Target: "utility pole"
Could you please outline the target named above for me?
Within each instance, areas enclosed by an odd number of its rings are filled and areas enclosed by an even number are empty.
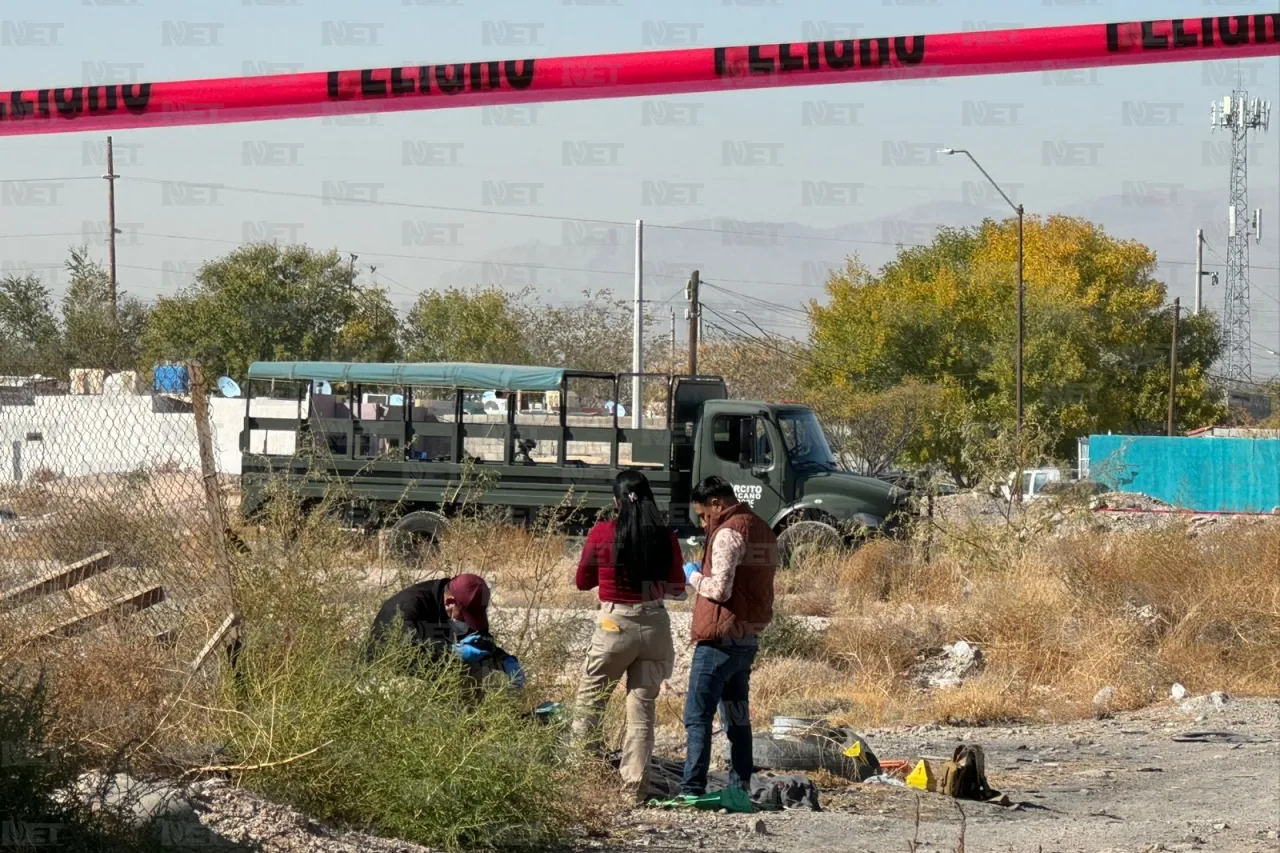
[[[1174,437],[1175,421],[1177,370],[1177,350],[1178,330],[1180,318],[1180,298],[1175,298],[1174,302],[1173,325],[1170,355],[1170,383],[1168,409],[1167,433],[1169,437]]]
[[[374,301],[374,315],[371,333],[375,339],[380,329],[380,302]],[[376,265],[369,265],[370,275],[374,281],[376,286]]]
[[[356,281],[355,264],[358,258],[357,253],[349,253],[349,277],[348,290],[350,301],[348,305],[347,312],[346,322],[350,323],[352,319],[352,315],[355,309]]]
[[[106,154],[107,174],[103,176],[108,183],[108,223],[109,305],[112,324],[116,325],[118,321],[117,306],[117,278],[116,237],[117,233],[116,222],[114,181],[118,177],[114,171],[113,145],[111,136],[106,136]]]
[[[1016,389],[1016,436],[1021,437],[1024,419],[1023,389],[1024,385],[1023,364],[1025,301],[1024,266],[1024,205],[1018,204],[1016,209],[1018,220],[1017,298]]]
[[[641,375],[644,371],[643,348],[644,313],[643,286],[643,220],[636,220],[634,272],[633,348],[632,358],[633,362],[632,395],[632,428],[638,430],[642,428],[642,400],[643,392]]]
[[[964,149],[943,148],[938,150],[938,154],[947,155],[963,154],[977,168],[1017,215],[1018,241],[1016,312],[1016,348],[1015,357],[1016,389],[1016,412],[1015,435],[1020,437],[1024,419],[1023,390],[1024,310],[1025,306],[1024,259],[1024,209],[1022,204],[1015,204],[969,151]]]
[[[673,307],[669,309],[670,313],[670,372],[673,377],[676,373],[677,355],[676,330],[676,317]]]
[[[1203,297],[1204,257],[1203,249],[1204,243],[1203,229],[1196,229],[1195,278],[1194,303],[1193,314],[1197,315],[1202,311]]]
[[[698,376],[698,348],[700,315],[699,298],[699,289],[700,279],[698,270],[694,270],[688,283],[686,293],[688,304],[687,312],[689,324],[689,375]]]

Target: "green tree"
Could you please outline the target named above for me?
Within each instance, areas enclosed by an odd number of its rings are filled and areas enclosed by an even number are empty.
[[[513,294],[496,287],[478,287],[471,289],[453,288],[423,292],[409,311],[403,329],[403,349],[408,360],[425,362],[454,361],[502,364],[527,364],[532,361],[526,332],[527,314],[520,301],[526,293]]]
[[[975,428],[988,429],[1011,423],[1015,408],[1014,356],[1017,240],[1015,223],[987,221],[975,228],[943,229],[931,245],[905,249],[877,275],[853,259],[827,283],[828,305],[813,304],[812,362],[805,379],[812,391],[880,392],[909,381],[952,389],[960,398],[951,397],[937,419],[950,424],[936,436],[938,446],[916,448],[916,454],[959,460],[958,448],[946,446],[944,433],[956,440]],[[1024,351],[1026,418],[1058,431],[1057,451],[1068,456],[1078,435],[1101,431],[1152,432],[1167,410],[1168,348],[1171,326],[1164,285],[1155,278],[1156,256],[1143,244],[1116,239],[1086,220],[1056,217],[1026,222],[1026,340]],[[1178,402],[1179,426],[1190,429],[1218,419],[1221,410],[1207,373],[1221,346],[1215,320],[1207,315],[1187,319],[1180,329]]]
[[[918,454],[932,446],[925,439],[926,426],[942,414],[945,391],[939,387],[908,382],[878,393],[854,393],[835,397],[811,398],[828,432],[833,451],[850,469],[867,476],[878,476],[891,470],[913,451]]]
[[[111,308],[111,284],[109,272],[99,263],[90,259],[86,248],[72,248],[66,267],[71,280],[62,302],[62,361],[68,368],[99,368],[111,371],[143,368],[143,340],[149,324],[151,309],[146,303],[118,289],[114,319]]]
[[[332,359],[345,361],[393,362],[401,358],[400,337],[400,323],[397,311],[390,300],[386,290],[379,288],[361,288],[356,292],[351,319],[342,324],[335,339]]]
[[[51,294],[40,278],[32,274],[23,276],[9,275],[0,280],[0,373],[18,375],[37,373],[54,375],[62,373],[61,354],[61,332],[54,312]]]
[[[524,328],[525,343],[531,363],[553,366],[562,366],[585,371],[630,372],[632,362],[632,303],[615,297],[609,289],[595,292],[585,291],[581,302],[554,306],[537,301],[522,304],[518,313]],[[645,317],[646,331],[652,324],[650,318]]]
[[[398,356],[396,315],[384,291],[358,285],[351,270],[336,251],[323,252],[306,247],[262,243],[244,246],[201,266],[193,286],[176,296],[158,300],[145,341],[147,353],[155,359],[200,360],[209,373],[243,377],[250,363],[260,360],[391,360]]]

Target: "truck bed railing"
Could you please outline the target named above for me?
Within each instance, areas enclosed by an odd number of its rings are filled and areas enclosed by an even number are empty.
[[[559,407],[540,416],[518,411],[513,393],[501,420],[475,420],[465,407],[466,389],[452,389],[451,413],[436,415],[415,401],[415,385],[400,388],[401,404],[392,419],[359,417],[365,385],[348,385],[343,416],[318,415],[316,403],[323,398],[310,396],[309,383],[299,382],[296,417],[260,417],[252,414],[252,387],[246,398],[245,420],[239,447],[245,455],[289,455],[270,452],[269,440],[259,446],[253,434],[293,433],[295,452],[310,443],[337,459],[361,460],[378,459],[461,464],[478,460],[498,465],[565,465],[582,462],[614,468],[621,466],[620,447],[630,446],[630,465],[664,468],[674,465],[673,448],[685,444],[689,438],[680,405],[674,399],[677,387],[690,387],[695,394],[715,393],[724,386],[719,377],[685,377],[651,373],[605,373],[565,371],[560,383]],[[615,401],[622,386],[635,378],[660,380],[669,385],[662,428],[636,428],[621,423],[616,405],[608,415],[570,415],[569,380],[608,381]],[[500,442],[499,458],[489,459],[468,452],[467,441]],[[593,444],[606,449],[607,460],[596,451],[589,462],[572,459],[570,444]],[[535,461],[530,447],[547,442],[555,443],[555,460]],[[522,423],[522,417],[543,417],[553,423]],[[594,423],[571,423],[588,419]]]

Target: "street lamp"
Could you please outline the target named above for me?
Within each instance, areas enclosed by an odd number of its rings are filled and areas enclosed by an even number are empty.
[[[1017,304],[1016,381],[1016,434],[1020,435],[1023,424],[1023,360],[1024,338],[1024,251],[1023,227],[1024,211],[1022,204],[1015,204],[967,149],[942,148],[937,153],[944,155],[964,154],[969,159],[1017,214],[1018,232]]]

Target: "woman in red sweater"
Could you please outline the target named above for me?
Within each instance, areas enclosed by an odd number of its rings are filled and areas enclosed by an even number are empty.
[[[673,673],[674,652],[669,619],[663,599],[683,597],[686,583],[679,543],[656,504],[650,484],[641,472],[629,469],[618,474],[613,488],[618,520],[598,522],[589,533],[577,571],[576,584],[579,590],[599,589],[600,608],[579,688],[574,727],[574,741],[592,751],[601,752],[600,730],[605,705],[617,684],[625,675],[627,724],[620,767],[624,796],[633,803],[643,803],[646,797],[649,763],[653,747],[656,703],[661,683]]]

